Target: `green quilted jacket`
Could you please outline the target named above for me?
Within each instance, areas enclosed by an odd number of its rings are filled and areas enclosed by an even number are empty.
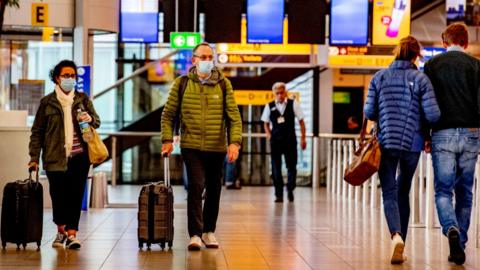
[[[242,124],[240,114],[234,98],[232,86],[229,80],[216,68],[213,69],[210,78],[202,83],[196,74],[195,67],[192,67],[188,75],[189,79],[184,92],[181,104],[180,119],[181,147],[203,151],[220,152],[226,152],[227,143],[241,145],[242,137]],[[175,118],[179,106],[179,91],[180,77],[175,80],[171,89],[161,117],[161,139],[163,143],[173,141],[173,129]],[[226,91],[225,95],[227,108],[223,109],[223,93],[219,82],[225,79]]]

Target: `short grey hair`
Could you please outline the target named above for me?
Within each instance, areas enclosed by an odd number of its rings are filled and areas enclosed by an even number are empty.
[[[212,45],[211,45],[207,42],[203,42],[198,44],[193,48],[192,53],[194,55],[195,55],[197,50],[198,50],[198,48],[202,46],[206,46],[210,48],[212,51],[214,55],[215,53],[215,51]]]
[[[283,89],[287,90],[286,88],[286,84],[283,82],[275,82],[272,87],[272,90],[275,90],[279,88],[285,88]]]

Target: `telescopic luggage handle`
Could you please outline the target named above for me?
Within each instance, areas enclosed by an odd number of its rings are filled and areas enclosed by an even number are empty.
[[[169,162],[169,158],[168,153],[162,153],[162,155],[164,159],[164,179],[165,185],[166,187],[170,187],[170,175]]]
[[[34,170],[34,169],[29,168],[29,178],[26,180],[25,181],[29,180],[33,180],[32,176],[32,172],[35,171],[35,183],[37,187],[39,183],[39,169]]]

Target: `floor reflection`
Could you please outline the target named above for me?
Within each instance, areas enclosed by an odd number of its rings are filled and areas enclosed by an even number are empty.
[[[406,246],[407,262],[400,266],[391,266],[389,262],[390,242],[385,220],[380,208],[371,209],[369,204],[364,208],[361,202],[343,201],[321,189],[300,188],[296,190],[295,202],[274,203],[273,187],[245,187],[240,190],[223,190],[221,208],[216,234],[220,244],[220,249],[205,249],[195,252],[186,251],[188,241],[185,194],[182,187],[175,187],[175,237],[173,249],[163,251],[157,244],[150,249],[138,250],[136,208],[91,209],[82,214],[79,237],[83,244],[82,249],[77,251],[51,248],[55,232],[50,209],[45,210],[42,248],[38,251],[33,243],[25,249],[16,250],[16,245],[10,244],[0,254],[0,269],[116,269],[250,269],[335,269],[478,269],[480,265],[479,249],[473,247],[473,238],[467,249],[467,262],[463,268],[447,263],[448,244],[438,228],[429,229],[418,227],[410,228]],[[116,198],[134,202],[136,193],[123,186],[124,194],[115,194]]]

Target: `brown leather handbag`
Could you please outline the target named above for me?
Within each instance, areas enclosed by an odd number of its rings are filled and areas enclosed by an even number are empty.
[[[373,174],[377,172],[380,166],[381,154],[380,146],[377,137],[377,128],[374,128],[374,131],[372,135],[369,139],[365,140],[367,121],[367,119],[364,119],[362,129],[360,134],[359,143],[359,148],[355,151],[354,156],[352,161],[345,169],[344,176],[344,180],[353,186],[357,186],[361,185],[370,178]]]

